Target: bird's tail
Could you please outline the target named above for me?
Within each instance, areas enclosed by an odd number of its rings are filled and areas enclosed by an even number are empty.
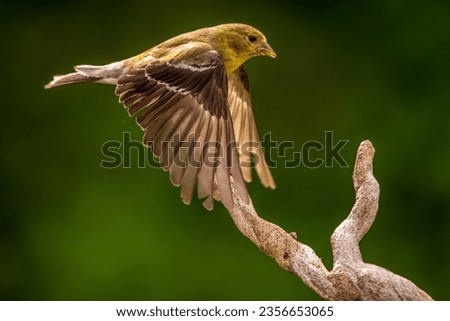
[[[75,66],[74,68],[76,72],[64,75],[58,75],[54,76],[53,80],[44,86],[45,89],[48,89],[65,85],[73,84],[94,82],[110,84],[117,84],[117,78],[122,74],[123,66],[123,62],[118,63],[113,63],[108,65],[102,66],[83,65]]]
[[[95,77],[85,76],[77,72],[76,72],[64,75],[58,75],[54,76],[53,80],[44,86],[45,89],[48,89],[65,85],[72,84],[91,82],[93,82],[98,80],[101,78]]]

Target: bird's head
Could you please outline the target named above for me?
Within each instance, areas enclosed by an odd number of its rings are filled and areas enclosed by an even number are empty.
[[[248,59],[258,56],[266,56],[274,58],[277,56],[274,51],[268,43],[265,36],[257,29],[245,24],[225,24],[214,27],[217,41],[217,49],[222,56],[228,73],[229,74],[235,70]]]

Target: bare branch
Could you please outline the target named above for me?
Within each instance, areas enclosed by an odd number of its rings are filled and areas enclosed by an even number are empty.
[[[412,282],[381,267],[363,262],[358,243],[370,228],[375,219],[377,213],[380,188],[378,183],[373,175],[372,162],[375,151],[370,141],[365,141],[360,144],[357,154],[353,177],[356,196],[356,201],[349,215],[336,229],[331,237],[331,242],[333,254],[333,269],[329,272],[320,259],[310,247],[298,241],[294,233],[288,233],[280,227],[259,217],[255,210],[251,201],[248,205],[240,199],[232,182],[234,208],[228,210],[238,229],[265,253],[274,259],[280,267],[298,276],[308,286],[324,299],[331,300],[433,300],[430,296],[420,289]]]

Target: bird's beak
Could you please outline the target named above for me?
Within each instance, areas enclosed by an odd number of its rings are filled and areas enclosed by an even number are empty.
[[[268,56],[274,58],[276,58],[277,55],[276,54],[269,44],[266,42],[264,42],[259,49],[259,51],[260,55],[264,56]]]

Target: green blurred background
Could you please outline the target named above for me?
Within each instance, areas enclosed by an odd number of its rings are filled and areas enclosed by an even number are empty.
[[[350,140],[341,153],[351,167],[273,169],[278,188],[274,191],[266,190],[256,180],[249,187],[253,202],[260,215],[290,231],[296,231],[300,240],[314,248],[327,266],[331,267],[329,236],[351,209],[354,199],[351,177],[356,150],[361,140],[370,139],[376,147],[375,174],[381,185],[380,209],[376,222],[361,244],[365,261],[382,266],[410,279],[438,300],[450,300],[450,196],[449,144],[450,1],[397,1],[383,0],[361,1],[143,1],[2,1],[0,5],[1,123],[0,147],[1,203],[0,226],[0,298],[6,300],[304,300],[320,299],[297,278],[281,269],[238,232],[226,211],[219,203],[212,214],[203,209],[198,199],[186,207],[179,198],[179,190],[170,185],[167,173],[156,169],[123,168],[111,170],[100,168],[102,144],[109,140],[120,140],[123,132],[131,132],[134,140],[141,140],[141,131],[118,103],[110,85],[81,85],[45,91],[42,86],[55,74],[67,73],[76,64],[104,64],[137,54],[179,33],[227,22],[246,22],[263,31],[278,55],[278,59],[256,58],[247,64],[260,134],[270,131],[275,140],[293,140],[298,148],[308,140],[324,141],[324,131],[333,131],[335,139]]]

